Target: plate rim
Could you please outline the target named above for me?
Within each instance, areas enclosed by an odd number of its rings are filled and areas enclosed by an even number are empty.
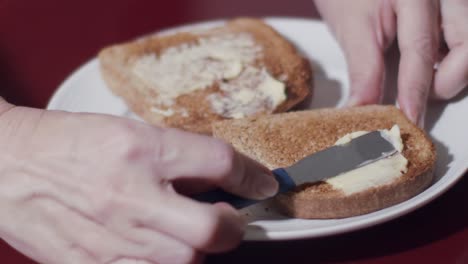
[[[375,216],[349,222],[349,223],[338,224],[334,226],[321,227],[310,229],[286,231],[267,231],[268,237],[251,235],[244,240],[249,241],[274,241],[291,240],[311,238],[316,238],[348,233],[370,227],[377,226],[413,212],[423,207],[436,199],[448,191],[452,187],[460,181],[464,174],[468,172],[468,167],[464,168],[460,165],[451,180],[444,181],[448,183],[439,186],[435,192],[433,189],[434,184],[419,194],[407,200],[389,207],[367,214],[367,215],[375,213]],[[390,211],[393,206],[404,206],[405,203],[414,203],[412,206],[395,211]],[[420,198],[423,193],[430,196],[424,198]],[[382,215],[382,211],[388,208],[390,210]],[[420,199],[422,201],[414,202],[415,199]],[[326,220],[335,220],[333,219],[323,219]],[[468,162],[468,155],[466,159]]]

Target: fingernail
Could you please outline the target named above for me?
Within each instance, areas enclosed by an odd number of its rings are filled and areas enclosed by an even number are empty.
[[[277,181],[276,180],[272,175],[266,174],[264,176],[263,174],[259,183],[258,191],[260,195],[267,198],[270,197],[274,196],[278,191],[279,186]]]
[[[411,120],[410,121],[417,125],[419,125],[419,119],[417,115],[413,113],[409,112],[411,113],[407,113],[407,117]]]
[[[423,131],[425,127],[425,123],[424,119],[420,119],[420,121],[418,123],[419,129],[420,127]]]
[[[423,105],[413,106],[415,107],[406,108],[407,115],[412,122],[422,129],[424,129],[426,106],[424,103]]]
[[[415,113],[417,112],[408,111],[406,114],[410,120],[412,122],[418,126],[418,127],[423,128],[424,128],[424,116],[421,114]]]

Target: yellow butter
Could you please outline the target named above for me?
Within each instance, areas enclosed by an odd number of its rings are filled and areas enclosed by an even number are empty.
[[[408,161],[401,153],[403,149],[403,144],[398,125],[394,125],[390,130],[382,130],[380,131],[383,137],[390,141],[399,152],[387,158],[382,159],[351,171],[344,173],[326,180],[326,182],[332,185],[333,187],[342,191],[347,195],[388,184],[396,180],[405,173],[407,172],[407,167]],[[367,133],[366,131],[359,131],[345,135],[336,142],[336,145],[345,144],[354,138],[358,137]]]

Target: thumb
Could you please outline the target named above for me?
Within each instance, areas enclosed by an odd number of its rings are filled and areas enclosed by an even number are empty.
[[[235,151],[232,146],[218,139],[206,136],[195,134],[173,129],[169,129],[162,133],[157,141],[155,149],[156,157],[156,165],[158,172],[162,178],[171,182],[185,180],[194,185],[193,182],[206,183],[217,186],[229,192],[252,199],[262,199],[273,196],[278,190],[278,184],[270,170],[257,162]]]
[[[442,26],[444,30],[444,35],[447,45],[450,50],[447,56],[443,59],[436,72],[434,83],[434,95],[440,99],[448,99],[452,98],[462,91],[466,87],[468,87],[468,29],[466,25],[468,25],[468,1],[445,0],[447,1],[441,1]]]

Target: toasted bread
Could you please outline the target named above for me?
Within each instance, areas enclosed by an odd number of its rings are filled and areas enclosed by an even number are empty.
[[[373,106],[368,106],[338,109],[324,109],[285,113],[255,118],[219,122],[214,125],[213,131],[215,137],[221,138],[231,143],[239,151],[264,164],[271,169],[289,166],[308,155],[333,145],[341,137],[349,133],[357,131],[369,131],[381,129],[388,129],[397,124],[401,130],[401,136],[404,146],[402,154],[408,160],[407,171],[395,180],[385,185],[369,188],[353,194],[346,194],[326,182],[297,186],[295,190],[279,195],[275,198],[280,210],[293,217],[313,219],[330,218],[342,218],[369,213],[390,206],[408,199],[423,191],[431,184],[433,177],[432,173],[436,158],[436,152],[433,144],[423,131],[409,121],[400,110],[392,106]]]
[[[98,55],[103,78],[110,89],[124,100],[132,111],[151,124],[169,127],[175,127],[198,133],[211,134],[211,123],[219,120],[283,112],[291,108],[308,96],[312,88],[311,83],[312,74],[309,62],[300,55],[293,45],[272,28],[261,20],[248,18],[237,18],[229,21],[219,27],[191,32],[147,36],[135,41],[110,46],[102,50]],[[218,75],[214,77],[206,75],[211,73],[199,65],[199,61],[187,61],[195,52],[177,57],[182,52],[198,47],[197,52],[208,52],[217,48],[216,43],[205,50],[199,47],[219,40],[219,46],[239,45],[244,47],[239,51],[247,54],[240,64],[242,69],[229,78]],[[246,98],[241,98],[227,106],[221,104],[230,96],[239,96],[239,91],[232,91],[231,95],[229,89],[245,88],[250,85],[240,81],[247,68],[256,70],[257,77],[260,73],[270,76],[285,85],[281,96],[287,95],[280,103],[274,105],[271,98],[259,99],[258,93],[252,96],[242,111],[234,112],[229,107],[237,109]],[[226,61],[224,57],[229,55],[230,50],[224,50],[215,55],[215,63],[212,57],[202,59],[211,65],[211,69],[216,66],[217,56],[221,56],[224,64],[224,71],[228,68],[232,71],[238,70],[238,62]],[[143,57],[150,61],[146,65],[159,62],[159,71],[142,74],[136,70]],[[186,73],[193,81],[185,79],[180,81],[166,80],[172,73],[176,79]],[[260,84],[256,80],[248,92],[258,92]],[[208,83],[200,82],[204,77],[213,79]],[[160,65],[164,55],[167,67]],[[192,68],[188,74],[184,64]],[[172,101],[164,101],[170,94]],[[182,69],[180,74],[173,69]],[[190,88],[183,91],[185,86]]]

